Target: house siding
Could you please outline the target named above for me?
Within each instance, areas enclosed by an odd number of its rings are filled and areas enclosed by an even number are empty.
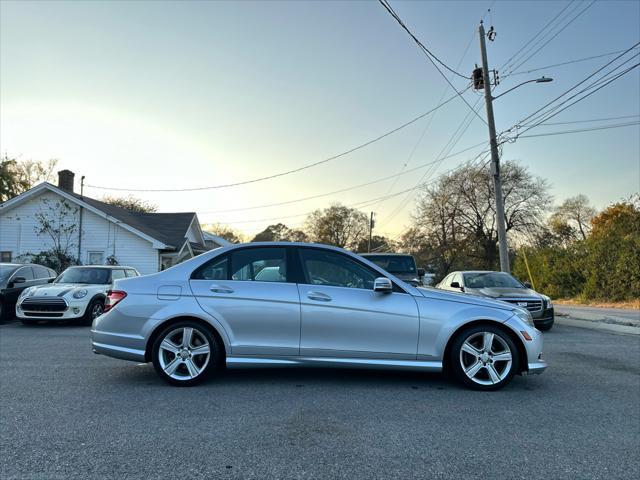
[[[82,249],[80,253],[80,263],[84,264],[88,263],[89,252],[103,252],[103,263],[110,254],[115,257],[119,264],[135,267],[141,274],[157,273],[159,265],[158,250],[154,248],[150,242],[126,230],[114,222],[105,219],[83,208]],[[39,224],[35,215],[43,209],[43,199],[48,199],[51,205],[62,197],[51,191],[46,191],[41,194],[5,212],[0,209],[0,251],[11,251],[14,262],[19,255],[47,250],[53,246],[53,240],[46,234],[37,234]],[[71,246],[69,251],[73,257],[78,256],[78,232],[76,231],[70,241]],[[75,213],[75,219],[78,224],[79,213]]]

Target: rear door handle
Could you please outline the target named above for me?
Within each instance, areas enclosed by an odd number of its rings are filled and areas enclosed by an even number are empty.
[[[235,291],[231,288],[226,286],[220,285],[216,285],[214,284],[209,287],[209,291],[216,293],[232,293]]]
[[[308,292],[307,293],[307,297],[312,300],[320,301],[324,301],[327,302],[333,300],[330,296],[326,294],[321,292],[310,291]]]

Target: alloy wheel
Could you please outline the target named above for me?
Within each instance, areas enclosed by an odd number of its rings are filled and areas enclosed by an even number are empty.
[[[103,305],[99,303],[97,303],[92,307],[91,312],[91,318],[92,320],[96,318],[102,314],[103,312]]]
[[[205,334],[196,328],[192,327],[179,327],[169,332],[162,340],[159,345],[158,358],[159,365],[166,375],[176,380],[183,381],[191,380],[201,375],[206,368],[210,360],[211,354],[211,347]]]
[[[460,349],[459,359],[462,370],[467,377],[472,381],[480,385],[494,385],[499,383],[505,379],[509,374],[513,366],[513,356],[510,348],[507,342],[499,335],[493,332],[485,331],[473,333],[464,340]]]

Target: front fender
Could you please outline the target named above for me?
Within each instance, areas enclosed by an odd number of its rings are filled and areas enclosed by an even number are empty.
[[[488,321],[503,324],[513,316],[512,312],[508,310],[470,304],[468,303],[422,297],[416,298],[420,316],[420,330],[418,342],[418,360],[425,360],[442,361],[446,346],[451,337],[458,329],[466,324],[477,321]]]

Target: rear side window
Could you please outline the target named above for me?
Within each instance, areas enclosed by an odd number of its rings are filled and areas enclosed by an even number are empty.
[[[36,279],[48,279],[50,276],[48,269],[44,267],[38,266],[33,266],[34,275]]]
[[[228,256],[217,257],[204,264],[194,271],[191,278],[195,280],[228,280],[229,262]]]
[[[240,250],[231,253],[231,279],[239,281],[287,282],[286,248],[248,248]]]
[[[112,281],[114,281],[118,279],[121,279],[126,277],[124,270],[119,269],[115,269],[113,270],[112,271]]]

